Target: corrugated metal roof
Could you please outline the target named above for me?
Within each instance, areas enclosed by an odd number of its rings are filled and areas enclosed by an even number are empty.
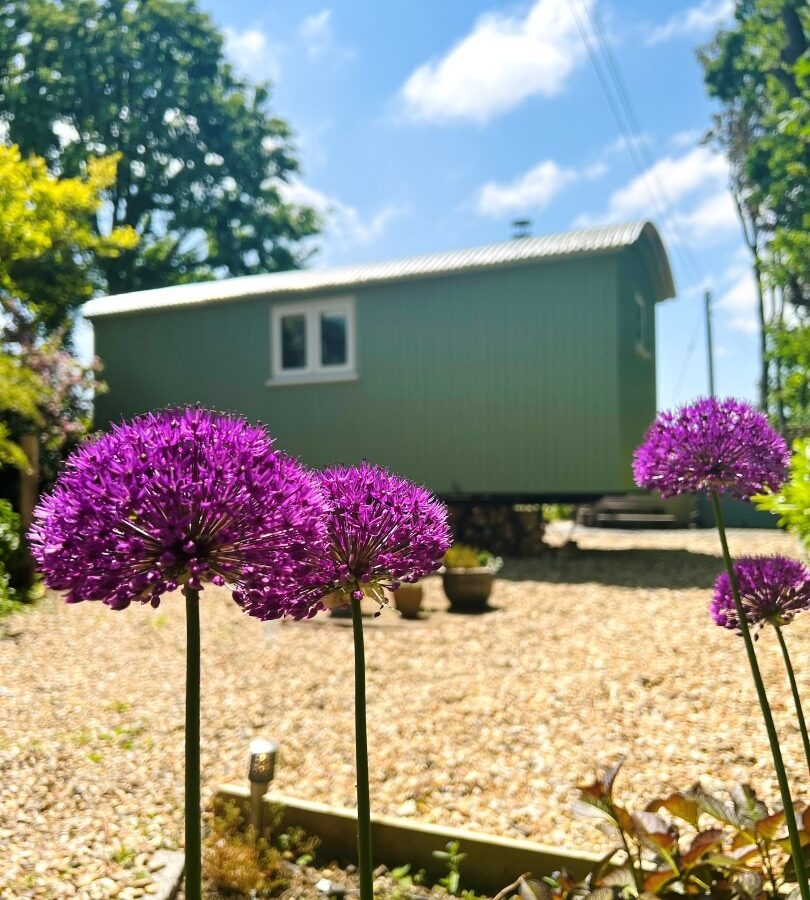
[[[500,243],[453,251],[401,258],[389,261],[320,269],[308,269],[230,278],[209,282],[188,284],[97,298],[85,304],[83,311],[88,318],[277,294],[297,294],[319,290],[340,289],[383,282],[457,273],[577,256],[591,256],[620,250],[644,241],[652,268],[655,299],[660,300],[674,296],[675,290],[667,255],[657,229],[651,222],[638,221],[629,223],[596,227],[536,237],[519,238]]]

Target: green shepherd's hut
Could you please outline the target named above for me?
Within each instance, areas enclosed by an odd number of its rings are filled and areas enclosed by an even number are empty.
[[[167,405],[199,403],[266,422],[281,447],[313,466],[369,459],[423,483],[447,499],[503,502],[582,501],[632,488],[631,453],[655,414],[655,304],[675,295],[669,262],[658,231],[650,222],[632,222],[371,264],[268,274],[177,286],[96,299],[86,305],[109,391],[97,398],[97,425]]]

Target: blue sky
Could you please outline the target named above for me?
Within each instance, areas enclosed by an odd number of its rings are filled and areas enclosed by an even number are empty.
[[[530,0],[515,4],[489,0],[274,0],[199,0],[226,34],[229,57],[246,76],[274,81],[274,107],[295,129],[303,172],[288,194],[321,208],[328,222],[314,266],[371,260],[508,239],[512,218],[531,217],[535,235],[603,221],[652,218],[662,229],[674,267],[679,297],[658,307],[658,406],[682,402],[707,389],[702,317],[702,290],[709,285],[714,292],[717,392],[755,397],[756,355],[754,296],[747,258],[728,191],[725,160],[699,144],[713,111],[704,91],[695,51],[731,13],[732,0],[597,0],[562,0]],[[595,12],[599,12],[643,134],[641,166],[635,165],[589,58],[574,12],[593,43]]]

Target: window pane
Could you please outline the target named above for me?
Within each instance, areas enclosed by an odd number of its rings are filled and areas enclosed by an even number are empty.
[[[282,370],[306,368],[306,324],[304,315],[281,316],[281,366]]]
[[[321,345],[321,365],[326,366],[346,365],[347,361],[347,319],[345,313],[322,313],[320,317]]]

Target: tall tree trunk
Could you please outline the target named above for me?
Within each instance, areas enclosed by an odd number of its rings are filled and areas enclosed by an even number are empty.
[[[774,392],[776,416],[780,431],[784,434],[786,427],[786,421],[784,405],[782,373],[782,363],[779,356],[775,355],[773,361]],[[783,304],[777,303],[777,292],[775,287],[771,285],[772,322],[776,322],[776,327],[781,330],[783,326]]]
[[[768,406],[768,391],[769,363],[767,353],[767,335],[761,260],[757,248],[754,252],[754,262],[753,266],[757,296],[757,303],[759,334],[760,356],[759,399],[759,405],[762,410],[767,412]]]
[[[760,369],[758,386],[759,406],[763,411],[767,411],[768,389],[768,371],[766,322],[763,284],[762,263],[759,248],[759,231],[754,212],[747,207],[739,184],[732,182],[730,187],[745,241],[752,255],[753,261],[753,271],[757,296],[757,308],[758,314]]]

